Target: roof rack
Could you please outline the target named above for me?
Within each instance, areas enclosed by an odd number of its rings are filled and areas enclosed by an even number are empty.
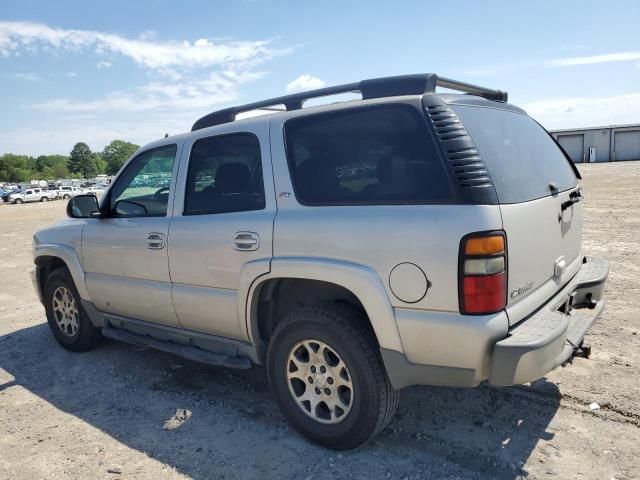
[[[438,76],[432,73],[366,79],[358,82],[323,88],[274,98],[219,110],[211,113],[197,120],[192,127],[192,131],[234,121],[237,114],[253,110],[264,109],[272,110],[275,105],[284,105],[287,111],[301,109],[304,102],[309,99],[345,93],[360,92],[363,99],[379,98],[383,97],[429,93],[434,93],[437,86],[464,92],[491,100],[506,102],[508,98],[507,92],[487,88]]]

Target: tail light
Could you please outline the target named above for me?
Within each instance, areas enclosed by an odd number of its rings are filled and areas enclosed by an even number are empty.
[[[485,314],[494,313],[505,308],[506,304],[507,277],[506,272],[506,240],[504,232],[490,232],[488,233],[476,233],[465,236],[461,242],[459,260],[459,305],[461,314]]]

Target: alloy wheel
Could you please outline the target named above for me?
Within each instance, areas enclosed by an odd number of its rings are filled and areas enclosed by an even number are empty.
[[[324,342],[313,339],[307,339],[297,343],[290,352],[286,365],[286,375],[289,391],[299,407],[306,414],[318,422],[326,424],[337,424],[344,420],[353,406],[354,389],[350,372],[343,360],[333,348]]]

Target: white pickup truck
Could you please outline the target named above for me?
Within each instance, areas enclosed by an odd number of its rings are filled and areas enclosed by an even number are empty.
[[[11,194],[9,197],[9,203],[18,204],[30,202],[45,202],[50,200],[54,200],[58,198],[57,192],[53,190],[46,190],[39,188],[30,188],[25,190]]]
[[[56,191],[57,195],[57,198],[62,199],[68,199],[74,197],[83,193],[82,188],[74,186],[62,186]]]

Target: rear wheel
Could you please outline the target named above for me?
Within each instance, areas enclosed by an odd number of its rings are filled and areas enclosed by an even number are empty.
[[[48,322],[53,334],[57,340],[64,348],[74,351],[84,351],[89,350],[99,343],[101,336],[100,330],[93,325],[81,304],[79,295],[69,272],[66,268],[60,268],[53,271],[48,277],[44,291],[45,308]]]
[[[45,196],[46,197],[42,197],[41,200],[41,202],[46,202],[50,199],[49,198]]]
[[[293,311],[276,327],[269,345],[267,363],[270,385],[282,412],[294,428],[313,441],[331,449],[344,450],[358,447],[383,430],[393,417],[398,405],[399,392],[393,389],[386,374],[373,334],[366,328],[360,313],[355,310],[338,306],[331,306],[326,308],[304,307]]]
[[[63,199],[65,199],[65,200],[70,198],[70,195],[69,194],[65,194],[64,196],[63,194]]]

